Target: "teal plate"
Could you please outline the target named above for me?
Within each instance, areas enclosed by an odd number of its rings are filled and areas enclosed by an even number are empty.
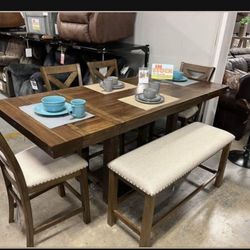
[[[180,79],[178,80],[173,80],[173,79],[169,81],[178,82],[184,82],[188,80],[188,78],[184,76]]]
[[[68,112],[72,110],[71,105],[71,104],[66,102],[65,105],[66,108],[63,110],[59,112],[49,112],[45,110],[42,103],[38,103],[34,108],[34,112],[39,115],[46,116],[60,116],[65,115],[70,113]]]

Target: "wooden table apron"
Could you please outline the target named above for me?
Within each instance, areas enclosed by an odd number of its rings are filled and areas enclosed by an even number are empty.
[[[118,147],[119,149],[118,135],[147,124],[160,118],[167,115],[169,120],[173,119],[177,113],[201,102],[205,101],[222,94],[227,87],[224,85],[212,83],[200,82],[184,87],[171,84],[161,85],[161,93],[179,98],[176,102],[162,105],[146,111],[120,101],[117,99],[134,94],[136,89],[130,89],[105,95],[89,89],[85,87],[75,87],[59,90],[31,95],[0,100],[0,116],[11,125],[40,147],[51,156],[55,158],[74,152],[80,149],[100,142],[104,142],[104,167],[110,161],[118,156]],[[19,106],[40,102],[41,98],[49,94],[57,94],[65,96],[68,101],[74,98],[84,98],[87,102],[87,111],[94,114],[96,117],[73,123],[50,129],[40,123],[19,109]],[[104,173],[104,198],[107,194],[107,175]],[[130,78],[125,81],[136,84],[137,78]]]

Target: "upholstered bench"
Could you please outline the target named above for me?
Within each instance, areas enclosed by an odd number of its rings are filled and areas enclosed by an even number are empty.
[[[140,236],[140,246],[150,246],[150,235],[152,227],[159,221],[153,223],[153,219],[155,203],[155,196],[166,188],[198,166],[213,173],[213,177],[199,187],[176,206],[180,205],[202,189],[213,180],[215,179],[215,186],[218,187],[222,184],[223,177],[231,142],[234,140],[234,136],[225,131],[199,122],[195,122],[175,131],[123,155],[115,159],[108,164],[109,170],[109,186],[108,209],[108,223],[111,227],[115,223],[118,218]],[[133,223],[118,210],[117,188],[118,184],[118,178],[131,186],[136,190],[142,193],[145,197],[144,208],[141,229]],[[200,164],[222,149],[222,152],[219,164],[218,171],[209,168]]]

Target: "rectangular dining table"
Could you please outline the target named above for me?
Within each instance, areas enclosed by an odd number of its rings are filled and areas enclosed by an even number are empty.
[[[68,88],[30,95],[10,98],[0,100],[0,116],[30,140],[54,158],[69,154],[98,143],[103,142],[103,157],[104,161],[103,176],[103,198],[107,202],[108,178],[107,163],[113,159],[119,156],[119,136],[133,129],[139,128],[151,123],[163,116],[167,116],[167,131],[170,132],[176,128],[177,116],[178,112],[220,95],[227,89],[227,86],[221,84],[198,81],[198,82],[184,87],[169,83],[161,83],[160,93],[173,98],[174,101],[168,102],[161,105],[151,105],[150,109],[143,109],[122,101],[121,98],[129,97],[133,98],[137,88],[131,88],[113,92],[108,94],[104,94],[84,86]],[[82,98],[86,100],[86,110],[94,115],[94,117],[53,128],[48,128],[21,110],[20,106],[39,103],[42,97],[51,94],[63,95],[68,102],[74,98]],[[122,81],[132,84],[137,85],[138,78],[126,78]]]

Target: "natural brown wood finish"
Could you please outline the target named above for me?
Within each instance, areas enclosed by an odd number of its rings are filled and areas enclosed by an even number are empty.
[[[142,247],[146,247],[150,246],[150,236],[153,222],[153,218],[155,205],[155,196],[153,196],[145,195],[144,206],[142,221],[141,232],[140,237],[140,241],[139,246]]]
[[[114,210],[117,210],[118,206],[118,178],[116,174],[112,171],[109,170],[109,183],[108,200],[108,223],[111,227],[112,226],[116,223],[116,217],[114,213]]]
[[[14,209],[16,203],[22,209],[24,216],[25,221],[26,233],[27,247],[34,247],[34,234],[38,233],[70,217],[79,213],[83,213],[83,219],[85,223],[90,223],[89,199],[88,192],[87,171],[86,169],[80,170],[68,175],[37,185],[33,187],[27,187],[25,179],[22,170],[14,154],[4,138],[0,132],[0,165],[3,175],[6,187],[8,197],[9,207],[9,223],[14,222]],[[32,199],[38,196],[56,186],[61,185],[71,178],[75,178],[79,176],[79,181],[81,189],[81,195],[76,196],[81,199],[81,206],[73,211],[69,210],[48,219],[39,225],[34,227],[31,203],[31,199]]]
[[[33,142],[54,158],[78,151],[91,145],[106,141],[104,144],[104,158],[106,163],[118,156],[119,140],[115,144],[108,141],[122,134],[150,123],[160,118],[160,117],[173,115],[187,108],[220,95],[226,90],[227,86],[214,83],[209,83],[200,81],[184,88],[180,86],[167,84],[162,84],[159,92],[179,98],[176,102],[166,104],[146,111],[128,104],[122,102],[117,99],[135,94],[135,89],[131,89],[104,95],[83,86],[69,88],[31,95],[0,100],[0,116]],[[46,127],[19,109],[20,106],[32,104],[40,102],[42,97],[50,94],[56,94],[64,96],[69,101],[74,98],[84,98],[86,101],[86,107],[87,111],[95,115],[95,117],[85,120],[50,129]],[[137,78],[124,79],[124,81],[137,85]],[[106,186],[104,196],[107,197],[107,188]],[[170,133],[175,125],[174,123],[169,130]],[[105,176],[107,171],[104,171]]]
[[[180,71],[182,71],[187,78],[195,80],[200,80],[208,82],[210,81],[213,74],[215,70],[215,67],[205,66],[194,64],[189,63],[185,62],[181,62]],[[179,120],[181,121],[181,125],[184,126],[188,124],[189,122],[194,121],[198,121],[198,117],[199,118],[202,106],[202,102],[197,105],[198,109],[196,113],[195,114],[191,116],[186,118],[182,117],[179,116]]]
[[[95,61],[91,62],[87,62],[87,65],[90,72],[90,75],[94,84],[105,78],[112,75],[114,72],[117,77],[118,77],[118,71],[117,60],[115,59],[110,59],[112,60]],[[102,73],[98,70],[101,68],[107,68],[107,71],[105,75],[101,74]]]
[[[59,89],[67,88],[71,86],[71,85],[77,76],[78,78],[78,82],[80,86],[83,85],[81,72],[80,65],[78,64],[69,64],[69,65],[49,66],[42,66],[40,69],[43,79],[46,85],[47,91],[52,90],[52,85],[56,86]],[[64,83],[55,77],[56,74],[60,74],[63,73],[70,73],[70,74]]]
[[[222,183],[223,178],[226,165],[227,161],[230,148],[231,144],[231,143],[227,145],[223,150],[221,154],[221,158],[220,159],[218,171],[216,179],[215,184],[216,187],[220,187]]]
[[[185,74],[184,75],[190,79],[198,80],[203,81],[210,81],[212,76],[215,69],[215,67],[205,66],[194,64],[189,63],[185,62],[181,62],[180,71],[181,71]]]

